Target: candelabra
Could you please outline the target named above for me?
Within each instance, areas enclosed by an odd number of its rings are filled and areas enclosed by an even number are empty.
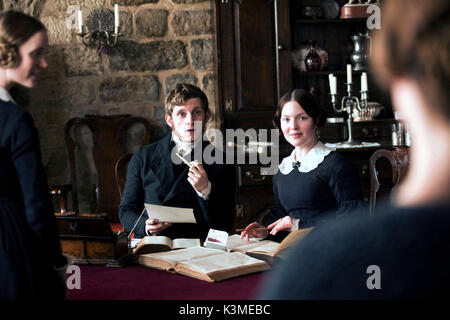
[[[112,47],[116,47],[118,38],[123,35],[122,34],[119,27],[115,28],[115,32],[109,32],[105,30],[95,30],[92,32],[85,32],[85,28],[83,27],[81,32],[77,34],[82,38],[82,43],[87,46],[90,46],[97,42],[99,48]]]
[[[347,95],[342,98],[340,107],[338,104],[338,93],[331,94],[331,100],[333,107],[336,112],[341,112],[346,111],[348,114],[347,123],[348,135],[348,139],[344,142],[339,143],[344,146],[351,146],[356,145],[361,143],[354,139],[352,134],[353,128],[353,110],[355,107],[360,111],[365,111],[368,106],[368,91],[361,91],[361,98],[359,101],[358,97],[352,95],[352,83],[346,83],[347,89]]]
[[[83,22],[82,10],[78,10],[78,25],[79,29],[78,36],[80,36],[83,44],[89,47],[96,44],[99,51],[107,52],[109,49],[117,46],[118,39],[122,34],[119,27],[119,9],[118,4],[115,4],[114,9],[114,15],[110,10],[102,8],[95,9],[90,12],[86,20],[87,28],[87,32]]]

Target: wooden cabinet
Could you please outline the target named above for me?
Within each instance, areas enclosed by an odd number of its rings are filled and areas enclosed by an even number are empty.
[[[350,63],[350,56],[353,50],[352,35],[367,32],[365,19],[304,19],[299,13],[303,6],[313,3],[320,4],[321,0],[216,0],[216,15],[218,86],[219,103],[222,114],[224,128],[272,128],[271,120],[279,98],[285,93],[294,88],[303,88],[313,92],[327,112],[328,116],[343,116],[334,112],[329,96],[328,74],[333,73],[338,79],[338,92],[341,96],[345,94],[346,64]],[[300,72],[292,62],[293,51],[313,40],[317,45],[327,51],[328,65],[322,71],[308,72]],[[389,96],[377,88],[369,74],[369,100],[378,102],[385,106],[379,118],[393,118],[392,109]],[[359,93],[361,71],[353,71],[354,94]],[[342,5],[347,1],[337,1]]]
[[[270,125],[273,109],[277,102],[277,70],[274,55],[275,50],[274,5],[268,1],[255,0],[233,1],[216,0],[217,20],[216,28],[218,36],[217,41],[219,88],[219,99],[225,128],[266,128]]]
[[[307,0],[215,0],[215,7],[217,43],[218,89],[219,106],[221,113],[223,129],[273,129],[272,120],[279,98],[285,93],[294,88],[304,88],[314,93],[329,117],[342,117],[347,115],[334,112],[329,97],[328,74],[333,73],[338,79],[338,92],[341,98],[344,93],[346,74],[345,69],[353,49],[352,35],[366,31],[366,19],[323,19],[307,20],[298,14],[305,5],[320,5],[321,1]],[[258,174],[258,165],[246,166],[238,166],[236,174],[239,181],[235,199],[237,220],[236,227],[243,227],[273,203],[271,181],[271,177],[262,178]],[[392,109],[388,95],[377,89],[369,74],[369,101],[379,102],[384,108],[377,121],[354,123],[353,137],[362,141],[378,141],[384,146],[389,145],[392,120]],[[292,59],[292,53],[300,47],[311,40],[328,52],[328,65],[325,69],[314,72],[303,72],[296,69]],[[361,181],[366,197],[369,188],[368,169],[370,154],[377,149],[355,150],[342,151],[355,163],[360,173]],[[346,123],[332,123],[321,129],[321,140],[325,142],[343,141],[347,139]],[[292,149],[280,136],[280,159],[289,154]],[[360,71],[353,73],[355,95],[360,89]],[[338,0],[340,6],[348,1]]]

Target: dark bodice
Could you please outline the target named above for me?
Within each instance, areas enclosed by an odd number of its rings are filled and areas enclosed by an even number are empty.
[[[60,266],[66,263],[61,251],[52,204],[45,172],[41,162],[40,147],[37,131],[29,114],[20,107],[13,103],[0,100],[0,262],[0,299],[37,298],[43,298],[53,296],[62,296],[62,285],[53,269],[53,265]]]
[[[37,149],[33,146],[37,136],[31,118],[18,106],[10,102],[0,101],[1,114],[0,119],[0,199],[14,203],[23,202],[22,197],[22,191],[19,178],[14,161],[26,153],[28,148]],[[39,150],[32,150],[36,152],[39,157]]]
[[[274,179],[274,187],[275,205],[272,210],[272,216],[270,221],[274,221],[279,218],[288,215],[296,219],[300,219],[300,227],[307,227],[315,224],[319,221],[346,215],[353,209],[359,206],[363,205],[358,176],[355,169],[352,164],[336,152],[332,152],[324,158],[323,162],[319,164],[317,168],[305,173],[295,169],[286,175],[278,171]]]

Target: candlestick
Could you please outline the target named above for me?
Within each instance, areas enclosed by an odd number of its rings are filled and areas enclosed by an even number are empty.
[[[118,4],[116,4],[114,5],[114,9],[115,25],[115,30],[117,30],[119,26],[119,8]]]
[[[337,94],[337,81],[336,77],[332,74],[329,74],[329,78],[330,92],[332,94]]]
[[[367,72],[363,72],[361,76],[361,91],[368,91]]]
[[[347,64],[347,82],[348,84],[352,83],[352,69],[351,64]]]
[[[339,143],[341,145],[345,147],[352,146],[360,144],[360,142],[354,139],[352,134],[353,128],[353,113],[354,109],[361,111],[366,111],[368,107],[368,91],[361,91],[361,100],[357,97],[352,94],[351,71],[351,66],[347,64],[347,95],[343,97],[339,105],[338,98],[338,94],[331,92],[331,102],[335,111],[339,113],[342,112],[347,112],[348,116],[347,120],[348,138],[345,142]],[[333,75],[329,75],[330,83],[330,89],[334,84],[332,83],[336,80]]]
[[[82,11],[80,10],[78,10],[78,21],[79,33],[82,33],[83,31],[83,22]]]

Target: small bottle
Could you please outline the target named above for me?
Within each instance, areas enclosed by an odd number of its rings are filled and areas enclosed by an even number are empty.
[[[310,41],[309,44],[309,52],[305,58],[305,66],[307,71],[320,71],[321,67],[321,59],[315,48],[315,44],[314,41]]]
[[[397,129],[398,128],[397,132],[398,140],[398,146],[403,146],[405,145],[404,140],[404,128],[402,123],[398,123]]]
[[[405,131],[404,135],[405,137],[404,142],[405,146],[410,147],[411,144],[410,135],[409,125],[406,125],[405,127]]]
[[[397,146],[398,141],[397,134],[397,128],[396,123],[393,123],[391,129],[392,144],[393,146]]]
[[[392,145],[395,146],[403,146],[404,142],[403,137],[403,127],[401,123],[395,122],[397,123],[392,124]]]

